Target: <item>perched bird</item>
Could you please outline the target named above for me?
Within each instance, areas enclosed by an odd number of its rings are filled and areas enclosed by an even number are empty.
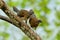
[[[30,17],[31,13],[30,15],[29,11],[25,10],[19,10],[15,7],[13,7],[13,9],[16,13],[17,11],[17,14],[21,19],[26,21],[27,23],[27,19]]]
[[[40,23],[43,21],[37,19],[35,13],[34,15],[34,11],[32,10],[29,11],[25,10],[19,10],[15,7],[13,7],[13,9],[17,14],[20,18],[23,18],[21,19],[26,21],[26,24],[28,19],[29,19],[29,23],[31,27],[36,29],[36,28],[39,24]]]
[[[31,10],[30,9],[31,13],[33,13],[30,17],[30,18],[29,22],[31,27],[36,29],[36,28],[39,24],[40,23],[43,21],[39,20],[38,20],[34,14],[35,13]]]

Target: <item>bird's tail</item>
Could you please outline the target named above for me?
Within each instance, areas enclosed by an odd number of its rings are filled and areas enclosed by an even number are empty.
[[[18,13],[19,11],[14,5],[13,10]]]

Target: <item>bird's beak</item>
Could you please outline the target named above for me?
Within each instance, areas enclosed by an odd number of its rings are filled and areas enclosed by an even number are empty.
[[[43,21],[39,20],[37,21],[40,23]]]

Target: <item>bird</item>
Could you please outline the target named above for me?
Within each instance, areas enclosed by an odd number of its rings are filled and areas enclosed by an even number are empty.
[[[36,17],[36,16],[32,10],[30,10],[32,14],[33,13],[30,17],[29,22],[29,23],[31,27],[36,29],[39,24],[39,23],[43,22],[37,18]]]
[[[19,10],[15,7],[13,7],[13,10],[17,13],[17,17],[18,15],[21,19],[26,21],[26,24],[28,19],[29,19],[29,23],[31,27],[36,29],[40,22],[41,24],[42,21],[38,19],[34,13],[34,11],[32,9],[28,11],[26,10]]]
[[[17,13],[17,17],[18,15],[21,19],[26,21],[27,24],[27,20],[30,16],[32,14],[28,12],[30,11],[24,10],[18,10],[14,5],[13,10]]]

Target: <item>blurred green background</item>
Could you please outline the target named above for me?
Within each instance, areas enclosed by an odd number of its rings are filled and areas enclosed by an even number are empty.
[[[12,11],[12,7],[15,6],[20,10],[23,9],[30,10],[31,8],[34,12],[37,18],[42,20],[42,23],[40,24],[39,25],[36,30],[35,30],[38,35],[41,36],[42,40],[60,40],[60,0],[4,0],[8,5]],[[9,23],[2,20],[0,20],[0,40],[30,40],[20,29]],[[2,10],[0,10],[0,15],[2,15],[6,16]]]

